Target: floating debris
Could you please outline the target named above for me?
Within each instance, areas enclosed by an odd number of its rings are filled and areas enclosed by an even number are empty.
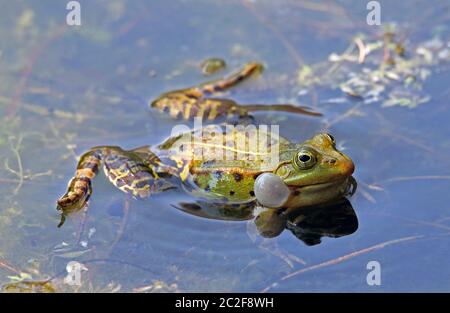
[[[445,41],[438,36],[415,46],[408,44],[393,26],[387,26],[383,34],[372,41],[362,35],[355,38],[343,54],[331,53],[327,61],[313,65],[305,65],[300,68],[297,78],[298,84],[305,87],[321,86],[325,88],[339,89],[346,95],[354,99],[368,103],[376,102],[381,103],[383,107],[401,106],[409,108],[414,108],[431,100],[430,96],[423,91],[423,86],[434,70],[438,70],[438,66],[445,62],[450,61],[450,40]]]
[[[172,293],[181,292],[178,288],[177,284],[174,283],[169,285],[168,284],[164,282],[159,280],[155,280],[152,284],[146,286],[138,287],[133,289],[133,292],[138,293],[166,293],[170,292]]]
[[[226,68],[226,63],[223,59],[217,58],[210,58],[201,63],[200,68],[201,66],[202,73],[207,76],[212,75],[216,73],[221,71]]]
[[[57,291],[55,287],[48,281],[19,281],[17,282],[9,283],[2,286],[2,291],[8,293],[56,293]]]

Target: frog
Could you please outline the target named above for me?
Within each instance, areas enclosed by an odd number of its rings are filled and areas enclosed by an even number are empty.
[[[197,199],[203,199],[204,205],[219,206],[230,211],[247,212],[260,205],[255,194],[255,182],[260,175],[269,173],[278,177],[289,189],[289,196],[277,209],[281,212],[289,212],[295,209],[326,203],[353,193],[356,187],[353,177],[354,164],[350,157],[337,149],[335,137],[328,133],[319,133],[301,143],[295,143],[263,129],[215,124],[173,135],[158,145],[139,147],[135,149],[125,150],[117,146],[97,146],[83,154],[79,161],[75,175],[69,182],[67,191],[58,201],[57,209],[61,212],[61,226],[67,214],[81,210],[92,195],[92,181],[102,166],[109,181],[120,190],[137,198],[142,199],[172,189],[182,189]],[[266,138],[258,142],[259,148],[255,150],[251,141],[256,138]]]
[[[92,182],[101,167],[110,182],[120,190],[135,198],[142,199],[172,189],[182,189],[198,199],[205,199],[207,203],[234,211],[251,210],[259,204],[255,192],[255,182],[262,174],[275,176],[287,190],[287,198],[277,205],[270,205],[285,210],[324,203],[348,194],[356,186],[352,175],[355,166],[350,158],[337,149],[334,137],[327,133],[319,133],[302,143],[293,143],[285,138],[264,129],[253,128],[247,123],[238,123],[254,119],[253,113],[257,111],[277,111],[314,116],[322,115],[307,107],[288,104],[239,104],[232,100],[215,96],[262,72],[264,68],[260,62],[249,62],[236,72],[226,77],[194,86],[164,93],[149,103],[152,109],[168,113],[173,119],[200,120],[211,122],[236,120],[233,124],[221,123],[190,129],[178,134],[173,134],[159,145],[150,145],[127,150],[117,146],[96,146],[81,155],[75,174],[69,182],[66,193],[57,200],[57,209],[61,214],[60,228],[63,224],[67,215],[85,208],[92,194]],[[260,149],[254,149],[255,138]]]

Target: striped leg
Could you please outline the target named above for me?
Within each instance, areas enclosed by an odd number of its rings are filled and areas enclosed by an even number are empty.
[[[167,113],[173,118],[188,120],[196,118],[200,118],[204,120],[212,121],[218,118],[224,118],[229,120],[235,118],[252,120],[251,112],[260,111],[278,111],[316,116],[320,116],[322,114],[312,111],[309,107],[298,106],[287,104],[271,104],[267,105],[257,104],[242,105],[228,99],[216,98],[210,97],[214,94],[228,89],[251,77],[255,74],[261,72],[263,68],[261,64],[257,63],[248,63],[241,70],[230,76],[216,81],[210,82],[191,88],[169,92],[163,94],[151,103],[151,107]]]
[[[206,83],[194,88],[192,88],[202,94],[213,94],[217,92],[224,91],[235,86],[240,83],[256,74],[260,74],[263,70],[263,64],[252,62],[247,64],[239,71],[233,74],[228,77],[215,81]]]
[[[213,121],[220,117],[228,117],[237,113],[239,106],[234,101],[226,99],[208,98],[190,98],[189,96],[179,93],[181,94],[173,94],[159,99],[152,104],[152,106],[158,108],[160,111],[169,113],[172,118],[177,119],[191,120],[195,118],[199,118],[203,120]]]
[[[112,184],[122,191],[131,195],[136,198],[145,198],[154,193],[160,192],[176,187],[165,178],[160,177],[159,168],[159,159],[149,149],[146,153],[138,149],[127,151],[115,147],[111,149],[105,154],[104,161],[104,172]]]
[[[121,190],[132,195],[137,198],[146,198],[152,193],[160,192],[175,187],[164,178],[160,178],[157,172],[157,165],[158,159],[150,150],[146,153],[139,151],[126,151],[118,147],[101,147],[93,148],[82,156],[78,164],[76,173],[70,182],[66,194],[59,199],[57,209],[62,212],[60,227],[64,222],[65,216],[73,212],[79,211],[85,206],[91,195],[92,191],[91,182],[97,173],[99,168],[102,163],[106,175],[112,184]]]
[[[57,202],[57,210],[61,211],[61,221],[58,227],[62,226],[65,220],[67,214],[81,210],[87,202],[92,192],[92,180],[98,172],[101,163],[102,153],[102,149],[92,149],[82,156],[77,166],[77,170],[74,176],[70,181],[68,185],[67,191]]]
[[[208,120],[213,120],[219,117],[226,117],[240,112],[237,111],[246,111],[237,104],[233,100],[210,98],[205,98],[206,95],[211,95],[218,92],[226,90],[249,78],[254,74],[262,71],[262,65],[258,63],[248,63],[241,70],[230,76],[216,81],[210,82],[191,88],[169,92],[163,94],[151,103],[151,107],[163,112],[169,113],[172,118],[182,118],[186,120],[192,119],[196,117]]]

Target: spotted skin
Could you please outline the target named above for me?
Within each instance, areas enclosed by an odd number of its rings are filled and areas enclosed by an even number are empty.
[[[260,74],[263,70],[263,64],[252,62],[245,65],[241,70],[225,79],[219,80],[214,82],[206,83],[195,88],[199,93],[208,94],[212,94],[216,92],[224,91],[236,85],[250,77],[254,74]]]
[[[120,151],[123,153],[109,153],[105,155],[103,168],[106,176],[109,178],[110,182],[125,193],[129,193],[138,198],[144,198],[149,196],[153,180],[157,177],[150,167],[145,166],[144,162],[127,154],[125,151]]]
[[[215,133],[220,132],[215,126],[211,125],[199,130],[184,134],[189,136],[173,137],[153,149],[149,147],[142,147],[129,151],[113,146],[95,147],[82,156],[78,164],[76,173],[69,184],[68,190],[65,195],[58,200],[58,209],[64,212],[71,212],[81,209],[85,205],[92,193],[91,183],[102,164],[106,176],[112,184],[122,191],[138,198],[145,198],[154,193],[160,192],[175,187],[169,180],[174,177],[181,181],[185,188],[190,189],[190,193],[231,203],[239,203],[254,200],[253,186],[255,178],[262,170],[249,170],[259,164],[264,167],[264,157],[251,158],[251,152],[245,152],[235,164],[229,161],[221,162],[205,155],[200,161],[194,157],[196,149],[183,141],[193,135],[200,143],[200,147],[205,146],[209,147],[217,145]],[[249,140],[249,133],[234,127],[231,133],[221,133],[229,146],[218,145],[214,149],[223,153],[229,152],[230,146],[237,146],[240,139],[245,138],[247,145]],[[232,158],[238,159],[238,152],[234,150]],[[275,142],[267,142],[267,149]],[[280,142],[287,143],[284,138]]]
[[[76,173],[69,183],[67,191],[57,202],[57,209],[62,212],[61,227],[64,222],[66,215],[72,212],[77,211],[84,207],[92,194],[92,181],[103,163],[104,174],[110,181],[115,186],[123,192],[130,194],[136,198],[145,198],[152,194],[173,188],[173,185],[160,177],[158,171],[162,171],[162,177],[173,170],[169,166],[161,164],[159,158],[150,151],[145,153],[138,151],[128,151],[124,150],[119,147],[109,146],[93,148],[81,157],[77,167]]]
[[[245,65],[241,70],[226,78],[190,88],[168,92],[163,94],[151,103],[150,106],[157,109],[162,112],[168,113],[171,118],[189,120],[198,118],[209,121],[222,117],[230,119],[234,117],[242,118],[249,117],[249,113],[255,111],[283,111],[287,112],[311,115],[320,115],[320,113],[314,112],[305,107],[294,106],[289,104],[269,105],[262,105],[258,104],[248,105],[240,105],[232,100],[212,97],[206,97],[229,89],[257,74],[263,72],[263,66],[259,63],[252,62]]]
[[[271,149],[279,143],[281,146],[288,145],[288,141],[281,137],[259,142],[260,146],[257,151],[251,148],[253,138],[270,138],[267,133],[258,129],[249,127],[233,127],[227,133],[222,127],[215,125],[209,125],[199,130],[194,130],[177,137],[171,137],[156,148],[161,155],[170,155],[175,163],[179,164],[180,172],[183,174],[183,169],[187,169],[185,175],[178,175],[184,188],[195,197],[212,199],[216,202],[232,204],[244,203],[255,200],[253,188],[255,180],[262,172],[273,171],[273,165],[269,163],[271,156]],[[200,148],[204,149],[201,154],[198,150]],[[224,155],[225,159],[220,157]]]
[[[232,157],[224,160],[210,159],[207,154],[198,160],[198,151],[187,143],[183,143],[183,135],[172,137],[153,149],[143,147],[131,150],[124,150],[119,147],[105,146],[92,148],[80,158],[75,175],[70,181],[66,192],[58,201],[58,210],[62,211],[61,226],[66,214],[79,210],[85,206],[92,193],[92,181],[101,166],[111,183],[122,191],[130,194],[137,198],[145,198],[154,193],[181,186],[195,196],[229,204],[234,204],[255,202],[255,194],[253,188],[255,180],[261,173],[278,171],[279,166],[269,165],[266,154],[255,154],[252,148],[243,150],[235,147],[235,141],[249,142],[249,136],[246,131],[238,130],[230,133],[222,133],[225,137],[223,142],[216,142],[210,128],[206,127],[199,130],[186,133],[199,139],[201,149],[207,147]],[[263,67],[258,63],[249,63],[236,73],[226,78],[186,89],[165,93],[151,103],[151,107],[167,113],[172,117],[189,120],[195,117],[210,121],[223,117],[228,118],[235,116],[240,118],[253,117],[248,113],[258,111],[279,111],[317,116],[321,114],[302,107],[285,104],[269,105],[255,104],[241,105],[231,100],[211,97],[210,96],[230,88],[262,71]],[[302,144],[291,144],[281,137],[279,141],[266,143],[266,148],[280,144],[280,157],[284,159],[279,175],[284,177],[285,173],[294,174],[289,177],[289,184],[294,184],[294,196],[290,201],[289,206],[304,205],[303,200],[304,195],[295,190],[299,179],[291,160]],[[350,163],[342,153],[336,152],[327,164],[330,170],[334,166],[333,177],[345,175],[353,169]],[[307,194],[310,198],[309,204],[317,202],[316,187]],[[322,147],[318,147],[319,154],[334,149],[328,142]],[[320,184],[327,179],[328,168],[321,169]],[[346,183],[336,182],[342,190],[346,189]],[[345,166],[335,161],[340,158],[344,160]],[[330,197],[322,196],[320,202]],[[316,175],[310,174],[314,181]],[[209,131],[205,136],[204,129]],[[173,184],[174,179],[178,184]]]
[[[254,189],[255,180],[263,173],[272,173],[279,176],[292,192],[283,207],[291,209],[325,203],[348,194],[350,188],[355,188],[351,175],[354,169],[353,161],[344,154],[336,149],[336,144],[333,137],[327,134],[318,134],[302,143],[292,143],[280,136],[261,141],[258,149],[252,148],[251,140],[255,138],[270,138],[268,133],[256,128],[236,127],[223,131],[219,125],[210,125],[200,129],[195,129],[170,138],[158,146],[152,147],[143,147],[132,150],[124,150],[119,147],[107,146],[93,148],[81,157],[75,174],[69,184],[66,194],[58,200],[58,209],[62,211],[61,226],[64,221],[65,215],[83,208],[91,195],[92,191],[92,181],[101,166],[111,183],[124,192],[132,195],[137,198],[145,198],[153,194],[173,188],[181,187],[197,198],[216,204],[220,203],[240,207],[239,204],[255,205],[256,201]],[[305,150],[314,157],[315,163],[310,167],[301,169],[298,163]],[[279,151],[275,150],[279,158],[275,163],[272,159],[274,147],[279,147]],[[230,151],[230,158],[223,158]]]
[[[93,149],[82,156],[79,161],[75,175],[70,181],[68,185],[68,189],[65,195],[58,200],[58,209],[68,211],[76,209],[75,205],[78,203],[83,203],[87,202],[92,192],[92,180],[98,172],[99,167],[101,163],[101,158],[102,154],[100,149]]]

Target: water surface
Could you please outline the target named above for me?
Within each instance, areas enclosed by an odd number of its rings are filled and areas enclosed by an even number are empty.
[[[383,107],[383,98],[367,103],[346,96],[335,86],[308,88],[298,83],[299,70],[305,65],[326,61],[330,54],[343,52],[356,35],[364,34],[368,41],[383,33],[383,27],[367,26],[365,1],[327,1],[164,1],[82,1],[82,26],[70,27],[65,24],[66,4],[50,1],[1,1],[0,38],[0,113],[0,285],[22,278],[44,280],[53,277],[52,281],[61,291],[255,291],[449,291],[450,227],[450,132],[448,103],[450,76],[448,61],[428,66],[430,73],[419,93],[431,99],[413,108],[403,106]],[[178,122],[150,110],[147,103],[163,92],[193,85],[205,80],[198,65],[210,56],[226,59],[229,71],[251,60],[259,60],[267,66],[262,77],[233,90],[228,96],[241,103],[275,103],[292,102],[309,105],[324,113],[323,118],[267,114],[258,114],[258,123],[279,124],[281,135],[299,142],[324,129],[331,132],[356,164],[357,193],[350,199],[358,220],[358,230],[352,234],[338,238],[323,237],[320,244],[308,246],[288,231],[269,241],[248,234],[249,223],[216,221],[188,215],[175,209],[172,205],[191,198],[175,190],[143,201],[130,200],[130,214],[124,215],[126,196],[117,190],[101,174],[94,182],[94,192],[85,223],[80,225],[82,215],[71,218],[60,230],[56,226],[59,219],[54,202],[64,192],[80,154],[94,145],[117,145],[128,148],[157,143],[167,137]],[[443,2],[432,6],[426,1],[400,2],[382,1],[382,24],[395,23],[411,49],[434,38],[441,38],[445,45],[449,43],[449,6]],[[82,287],[75,287],[62,283],[67,263],[74,259],[90,269],[82,274]],[[381,286],[369,286],[366,281],[368,261],[379,261],[382,271]]]

